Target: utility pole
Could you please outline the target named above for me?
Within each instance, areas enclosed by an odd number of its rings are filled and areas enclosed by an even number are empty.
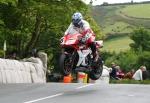
[[[4,54],[4,58],[6,58],[6,49],[7,51],[6,43],[6,39],[4,42],[4,48],[3,46]]]

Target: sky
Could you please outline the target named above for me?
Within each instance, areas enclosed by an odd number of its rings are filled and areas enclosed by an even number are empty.
[[[103,2],[114,3],[118,3],[131,2],[131,0],[92,0],[93,1],[93,5],[99,5],[103,3]],[[150,1],[150,0],[132,0],[135,2],[148,1]],[[88,4],[91,0],[82,0],[83,1]]]

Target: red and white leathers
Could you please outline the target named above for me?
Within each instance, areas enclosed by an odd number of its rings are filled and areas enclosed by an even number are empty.
[[[66,29],[65,35],[71,34],[69,35],[74,34],[78,34],[78,33],[82,34],[82,39],[84,42],[84,43],[88,44],[92,51],[92,53],[95,60],[96,54],[97,56],[96,51],[96,46],[94,42],[95,40],[95,35],[90,27],[89,23],[87,21],[83,20],[80,22],[84,23],[82,25],[82,27],[76,27],[71,23],[67,30]]]

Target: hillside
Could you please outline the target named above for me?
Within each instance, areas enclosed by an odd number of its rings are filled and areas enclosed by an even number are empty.
[[[148,4],[124,4],[118,5],[100,6],[96,6],[92,7],[92,12],[93,17],[101,28],[101,29],[107,40],[104,41],[104,46],[103,50],[109,51],[113,52],[112,51],[118,52],[127,50],[130,48],[129,44],[133,42],[129,37],[128,34],[130,34],[134,29],[139,27],[143,27],[147,29],[150,29],[150,3],[146,3]]]
[[[107,39],[109,40],[104,41],[104,47],[101,49],[104,51],[109,51],[111,52],[116,51],[114,52],[119,53],[121,51],[125,51],[129,49],[129,47],[130,49],[129,44],[133,42],[129,37],[130,36],[123,35],[125,36],[120,36],[113,38]]]
[[[113,34],[120,33],[118,34],[125,33],[130,33],[134,28],[139,27],[144,27],[149,29],[150,27],[150,3],[146,4],[141,4],[123,5],[118,5],[112,6],[114,5],[108,6],[94,6],[92,10],[93,10],[93,16],[94,18],[98,23],[102,29],[103,33],[107,35],[108,34]]]
[[[121,10],[123,14],[124,15],[135,18],[144,19],[150,19],[150,11],[149,13],[150,9],[150,4],[141,4],[139,5],[131,5],[126,7]]]

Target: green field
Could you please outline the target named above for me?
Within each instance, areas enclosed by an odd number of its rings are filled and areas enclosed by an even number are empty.
[[[128,36],[120,36],[122,37],[118,37],[114,38],[104,41],[104,46],[102,50],[107,51],[113,52],[114,50],[117,54],[118,53],[121,51],[129,50],[130,49],[129,44],[133,42]]]
[[[131,32],[133,27],[131,27],[128,23],[122,22],[116,22],[116,23],[109,25],[105,28],[103,29],[103,33],[107,34],[107,33],[109,34],[114,33],[112,34],[119,33],[126,33]]]
[[[122,12],[130,17],[143,18],[150,18],[150,4],[139,4],[137,5],[131,5],[127,6],[121,10]]]
[[[148,29],[150,29],[150,19],[147,18],[150,18],[150,4],[134,4],[132,5],[126,5],[104,6],[96,6],[92,8],[93,12],[93,16],[94,18],[97,22],[101,28],[103,33],[106,35],[109,34],[127,33],[131,33],[134,28],[140,27],[144,27]],[[139,18],[141,19],[138,19]]]

